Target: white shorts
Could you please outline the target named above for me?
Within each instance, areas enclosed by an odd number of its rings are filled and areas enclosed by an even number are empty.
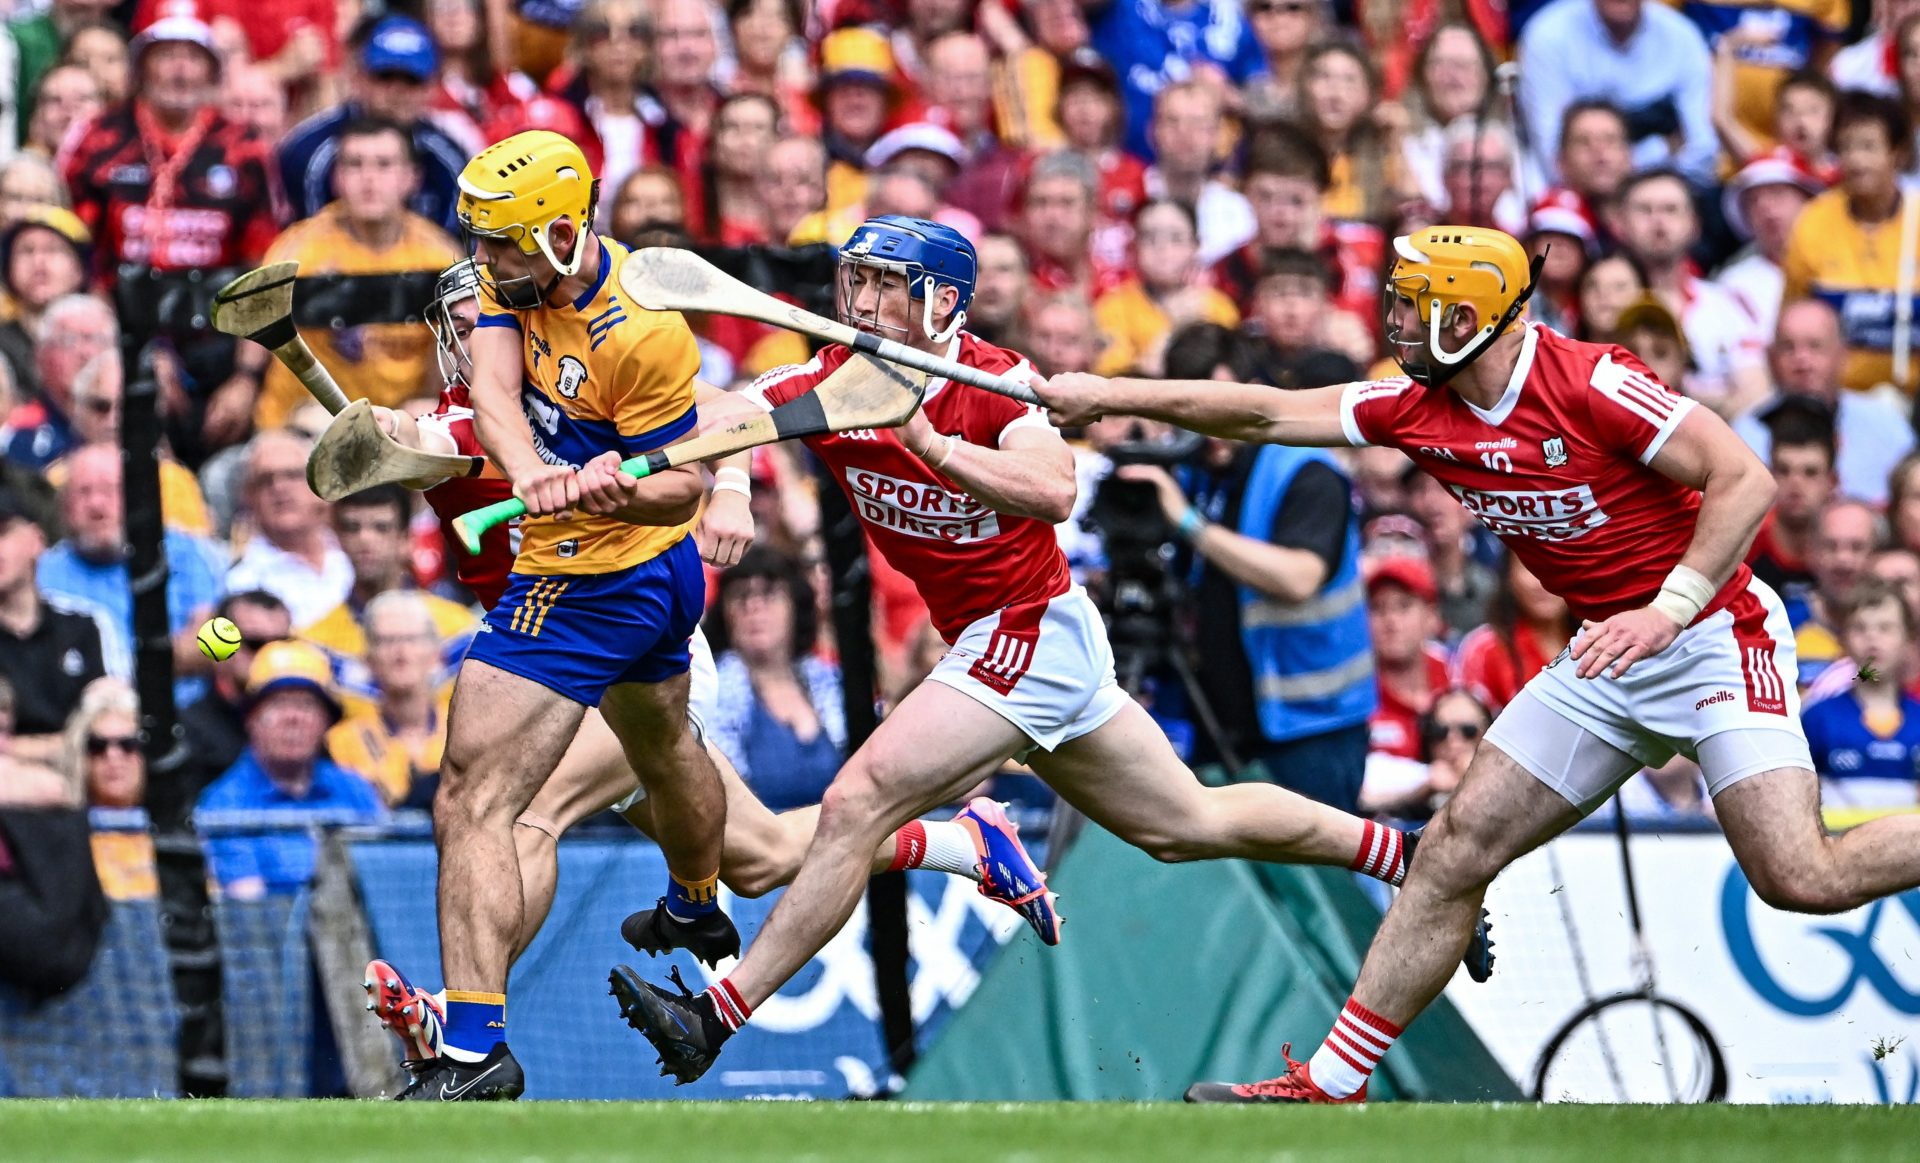
[[[706,723],[716,707],[718,694],[717,672],[709,644],[702,631],[697,625],[690,639],[688,721],[696,739],[704,744],[707,737]],[[623,812],[645,798],[645,788],[642,784],[611,807],[612,811]]]
[[[966,694],[1010,722],[1046,752],[1099,728],[1125,707],[1129,698],[1116,682],[1111,650],[1099,610],[1081,587],[1075,586],[1043,605],[1015,606],[981,618],[966,627],[927,677]]]
[[[1729,605],[1690,626],[1661,654],[1635,663],[1624,677],[1579,678],[1567,650],[1531,679],[1491,726],[1486,739],[1577,807],[1591,811],[1639,768],[1661,766],[1677,753],[1700,763],[1710,791],[1715,794],[1741,779],[1775,768],[1813,768],[1800,720],[1793,631],[1779,597],[1756,578]]]

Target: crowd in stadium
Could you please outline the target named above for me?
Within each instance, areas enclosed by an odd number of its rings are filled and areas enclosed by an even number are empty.
[[[454,232],[455,175],[483,145],[531,127],[579,141],[602,181],[597,229],[630,244],[717,247],[839,245],[876,213],[936,219],[973,239],[981,262],[968,328],[1029,355],[1037,369],[1315,386],[1395,373],[1380,344],[1379,286],[1393,236],[1436,222],[1500,227],[1541,257],[1531,316],[1570,335],[1622,344],[1673,387],[1721,413],[1773,469],[1780,498],[1749,559],[1794,614],[1809,735],[1830,806],[1913,805],[1920,782],[1920,460],[1912,426],[1920,199],[1907,196],[1920,113],[1920,3],[1591,0],[1105,0],[437,0],[379,5],[327,0],[11,0],[0,60],[0,805],[138,806],[142,797],[118,431],[127,378],[111,294],[124,265],[176,271],[298,260],[302,275],[433,275],[465,253]],[[326,505],[306,487],[305,456],[328,416],[263,348],[213,341],[152,349],[167,441],[161,472],[175,669],[203,811],[277,811],[371,820],[433,800],[450,677],[478,620],[432,514],[397,486]],[[1420,820],[1446,800],[1489,721],[1577,627],[1449,492],[1392,450],[1366,448],[1303,471],[1256,540],[1318,563],[1304,589],[1287,554],[1259,556],[1190,537],[1203,520],[1237,527],[1253,452],[1213,440],[1182,466],[1118,470],[1152,489],[1178,545],[1169,568],[1191,597],[1176,616],[1219,730],[1163,675],[1143,692],[1198,762],[1261,759],[1267,776],[1349,809]],[[723,681],[719,744],[773,808],[816,801],[847,746],[815,487],[803,449],[775,445],[754,462],[758,547],[713,581],[708,624]],[[1349,713],[1280,728],[1257,712],[1234,587],[1297,606],[1357,551],[1366,621]],[[397,322],[302,330],[348,393],[393,408],[428,409],[442,386],[426,326]],[[899,698],[945,649],[911,588],[877,564],[875,627],[882,703]],[[697,320],[705,381],[733,388],[809,354],[796,334],[715,316]],[[214,876],[235,896],[298,890],[312,867],[306,839],[212,843]],[[1698,770],[1682,758],[1627,785],[1627,810],[1650,819],[1706,818],[1711,811]],[[1159,435],[1137,422],[1105,422],[1078,436],[1082,515],[1112,468],[1102,449]],[[102,836],[95,859],[111,896],[152,893],[150,859]],[[1108,561],[1079,516],[1059,528],[1073,564],[1097,590]],[[195,630],[216,611],[241,628],[240,652],[215,664],[195,648]]]

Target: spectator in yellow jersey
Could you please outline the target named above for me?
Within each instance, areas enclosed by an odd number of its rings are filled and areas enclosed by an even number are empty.
[[[1920,205],[1902,194],[1898,175],[1910,165],[1913,150],[1910,124],[1904,111],[1894,99],[1850,92],[1842,97],[1835,116],[1833,140],[1840,167],[1839,186],[1811,200],[1795,224],[1782,259],[1785,304],[1810,296],[1827,302],[1841,318],[1849,353],[1843,380],[1848,389],[1867,390],[1888,382],[1911,396],[1920,379],[1920,360],[1912,353],[1914,285],[1902,286],[1902,257],[1920,254]]]
[[[289,227],[268,250],[267,262],[298,261],[303,279],[319,276],[381,276],[423,271],[427,279],[461,255],[453,240],[434,223],[406,208],[420,180],[412,137],[395,123],[366,119],[349,123],[340,133],[333,175],[336,199],[311,218]],[[342,327],[304,327],[301,334],[352,397],[367,397],[379,406],[396,407],[432,386],[432,338],[417,325],[386,323]],[[283,425],[291,412],[309,398],[296,378],[262,349],[250,347],[241,358],[265,371],[254,413],[255,425],[264,429]],[[374,290],[369,279],[368,301],[385,302],[391,296]]]
[[[1714,53],[1715,124],[1725,136],[1728,112],[1738,131],[1757,139],[1762,150],[1775,142],[1775,95],[1793,73],[1825,63],[1831,44],[1848,28],[1852,5],[1845,0],[1694,0],[1681,9],[1701,31]]]
[[[65,762],[88,807],[126,812],[144,807],[146,771],[138,733],[138,700],[133,690],[120,680],[108,678],[89,684],[65,731]],[[145,827],[131,827],[137,816],[126,826],[92,832],[93,861],[107,897],[116,900],[147,899],[157,894],[157,882],[151,838]]]
[[[91,235],[77,216],[56,206],[40,205],[24,208],[20,217],[0,230],[0,280],[12,305],[12,317],[0,326],[0,358],[4,358],[17,389],[28,395],[38,382],[34,353],[35,337],[42,315],[54,301],[84,289]]]
[[[347,496],[332,507],[331,518],[334,533],[353,570],[353,584],[345,600],[298,635],[328,650],[347,711],[376,697],[377,682],[370,670],[369,616],[373,602],[382,594],[415,590],[410,572],[410,494],[396,485],[383,485]],[[421,602],[431,625],[436,648],[435,681],[449,680],[479,621],[466,606],[421,591]]]
[[[390,590],[373,597],[364,612],[367,669],[372,681],[372,701],[355,706],[358,700],[344,697],[348,715],[328,732],[328,751],[338,763],[369,778],[390,806],[428,809],[438,786],[438,771],[445,748],[449,687],[439,679],[442,672],[439,629],[429,595],[418,591]]]
[[[1095,319],[1107,342],[1094,366],[1096,374],[1162,376],[1166,344],[1174,330],[1192,322],[1213,322],[1229,328],[1239,325],[1239,313],[1226,294],[1199,281],[1197,228],[1190,209],[1175,201],[1155,201],[1141,208],[1134,225],[1134,276],[1095,301]]]
[[[866,197],[865,159],[867,151],[883,133],[899,94],[892,50],[885,35],[871,28],[843,28],[828,34],[820,45],[821,71],[815,98],[822,115],[822,138],[831,159],[827,180],[827,210],[834,211],[858,204]]]

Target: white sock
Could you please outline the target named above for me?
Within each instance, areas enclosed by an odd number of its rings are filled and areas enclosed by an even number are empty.
[[[978,866],[982,857],[975,845],[973,834],[962,824],[951,822],[928,822],[923,825],[927,847],[918,867],[979,879]]]
[[[1401,1033],[1401,1029],[1349,999],[1327,1038],[1310,1060],[1308,1070],[1313,1082],[1331,1098],[1347,1098],[1365,1086],[1380,1059]]]

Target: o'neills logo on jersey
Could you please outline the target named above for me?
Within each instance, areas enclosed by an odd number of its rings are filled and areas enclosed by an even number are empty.
[[[966,543],[994,538],[1000,532],[996,514],[970,495],[849,466],[846,471],[860,518],[875,525],[908,535],[957,543]]]
[[[1545,541],[1568,541],[1584,536],[1610,519],[1598,504],[1590,484],[1550,492],[1481,490],[1450,484],[1446,487],[1496,536],[1526,536]]]

